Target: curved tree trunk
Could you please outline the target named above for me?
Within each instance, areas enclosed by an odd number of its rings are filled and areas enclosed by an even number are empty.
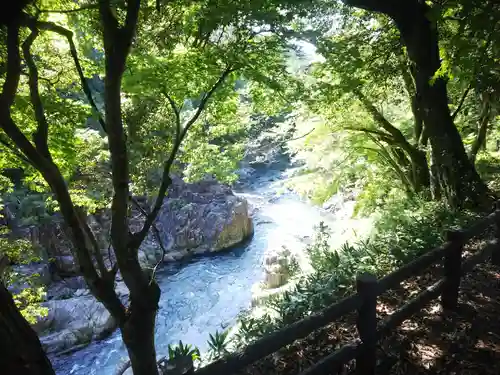
[[[406,153],[411,163],[411,178],[414,192],[420,192],[425,191],[429,186],[430,182],[429,171],[425,153],[410,143],[408,141],[402,132],[388,121],[373,104],[359,89],[353,90],[354,95],[358,98],[365,108],[373,117],[376,123],[380,125],[385,130],[387,138],[389,136],[392,142],[388,142],[388,138],[383,140],[394,147],[398,147]]]
[[[400,65],[401,73],[409,99],[411,104],[411,108],[414,120],[414,142],[417,147],[421,145],[425,146],[427,144],[423,142],[424,138],[424,122],[421,109],[420,108],[421,106],[418,99],[416,91],[415,83],[413,78],[414,74],[412,74],[411,68],[408,64],[405,57],[401,54],[400,58],[401,60]]]
[[[425,125],[425,130],[428,134],[439,177],[440,189],[445,199],[451,206],[458,207],[468,203],[472,205],[482,204],[488,190],[468,158],[461,138],[453,122],[449,111],[446,81],[440,77],[433,79],[435,72],[440,68],[440,63],[436,25],[432,24],[426,16],[428,8],[425,4],[419,4],[410,12],[401,12],[395,19],[406,43],[409,55],[415,65],[415,80],[421,101]]]
[[[414,77],[417,95],[420,103],[424,121],[424,131],[428,134],[437,172],[439,176],[439,185],[444,199],[453,207],[472,206],[484,206],[490,204],[489,191],[486,185],[481,179],[468,157],[459,133],[454,124],[449,110],[446,83],[444,78],[434,76],[440,67],[440,60],[438,42],[437,25],[427,17],[430,8],[426,3],[416,0],[401,1],[397,0],[344,0],[347,4],[386,14],[393,19],[400,32],[408,51],[408,55],[414,67]]]
[[[2,374],[29,375],[56,375],[42,347],[37,335],[21,314],[16,306],[10,293],[0,281],[0,368]]]

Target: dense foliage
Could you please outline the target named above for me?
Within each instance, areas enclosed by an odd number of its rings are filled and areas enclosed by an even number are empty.
[[[117,321],[130,356],[134,374],[157,375],[154,328],[160,293],[153,271],[140,269],[138,250],[154,224],[174,174],[192,182],[210,175],[229,185],[237,180],[236,170],[248,144],[266,129],[268,115],[293,117],[296,136],[286,146],[302,164],[291,185],[320,205],[338,193],[355,195],[357,202],[355,215],[376,215],[374,234],[365,241],[331,250],[326,228],[320,227],[317,240],[307,249],[314,272],[299,278],[295,289],[267,301],[273,313],[260,318],[243,317],[236,336],[241,345],[311,313],[351,291],[354,274],[368,270],[381,276],[440,242],[444,228],[474,218],[473,210],[490,209],[498,186],[499,135],[497,131],[500,72],[498,68],[500,7],[494,0],[431,1],[367,0],[323,1],[127,0],[34,0],[21,2],[0,17],[0,165],[3,211],[16,213],[4,224],[42,226],[58,217],[70,230],[70,243],[89,289]],[[11,267],[44,255],[42,251],[6,232],[0,244],[0,255]],[[28,319],[39,312],[33,308],[44,296],[38,287],[23,290],[15,300]],[[226,331],[210,335],[211,359],[224,357],[230,339]],[[152,202],[139,229],[131,224],[137,196]],[[88,214],[107,213],[111,224],[96,230],[87,223]],[[130,292],[129,301],[122,301],[114,287],[118,271]],[[169,354],[199,356],[197,349],[180,343]],[[5,284],[16,284],[14,267],[1,276]]]

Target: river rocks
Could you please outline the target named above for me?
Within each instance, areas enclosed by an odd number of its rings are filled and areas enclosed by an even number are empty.
[[[73,277],[69,277],[53,283],[47,288],[47,300],[58,299],[67,299],[75,296],[76,292],[80,290],[86,290],[87,286],[82,276],[77,276]],[[81,292],[78,294],[82,294]]]
[[[343,219],[351,217],[354,213],[355,201],[361,192],[360,188],[352,187],[344,191],[340,191],[333,195],[325,202],[323,204],[322,208],[330,213],[334,213],[337,219]]]
[[[51,283],[51,275],[49,267],[47,263],[31,263],[29,264],[16,265],[12,267],[12,271],[16,274],[19,279],[25,281],[29,281],[31,284],[39,286],[45,286]]]
[[[236,171],[237,174],[240,182],[243,181],[249,181],[254,175],[256,171],[255,169],[249,166],[244,166]]]
[[[64,276],[74,276],[79,274],[79,268],[76,262],[74,257],[71,255],[63,255],[59,256],[54,256],[54,262],[55,268],[59,275]]]
[[[268,252],[265,256],[264,260],[265,278],[264,282],[267,288],[271,289],[279,287],[285,284],[290,279],[294,259],[289,250],[283,247],[281,249]]]
[[[62,300],[53,300],[43,303],[43,306],[48,308],[48,315],[42,318],[34,325],[34,329],[39,333],[42,344],[47,353],[57,353],[78,345],[87,343],[92,340],[101,338],[106,336],[116,328],[116,323],[104,306],[92,296],[88,295]]]
[[[179,178],[174,177],[173,182],[159,214],[156,223],[162,242],[167,252],[164,258],[165,262],[181,259],[187,256],[220,251],[240,243],[252,235],[253,231],[253,225],[246,199],[235,195],[228,186],[222,185],[214,180],[205,180],[195,183],[185,183]],[[163,254],[155,235],[151,234],[141,247],[139,258],[143,266],[151,266],[160,260]]]

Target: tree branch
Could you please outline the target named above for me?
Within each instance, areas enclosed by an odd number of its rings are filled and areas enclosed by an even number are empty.
[[[36,131],[33,136],[33,140],[37,151],[45,157],[50,160],[51,158],[50,152],[48,146],[48,125],[39,91],[38,78],[39,80],[38,70],[30,51],[33,43],[40,33],[37,28],[33,27],[32,26],[30,35],[28,36],[23,44],[23,48],[24,58],[28,67],[28,81],[30,93],[30,99],[34,109],[35,117],[38,125]]]
[[[101,20],[105,34],[111,32],[115,33],[119,26],[118,22],[111,10],[111,4],[110,0],[99,0],[99,11],[101,16]],[[106,42],[106,35],[104,39]]]
[[[149,231],[159,212],[162,206],[166,192],[172,181],[169,175],[170,171],[180,147],[190,127],[194,124],[201,114],[205,107],[208,101],[233,70],[232,66],[227,66],[218,79],[207,93],[203,97],[195,113],[190,120],[186,123],[181,131],[179,136],[174,143],[169,157],[165,163],[162,178],[162,180],[155,203],[153,208],[146,218],[143,228],[140,231],[135,233],[132,239],[133,242],[132,247],[137,248],[144,239]]]
[[[97,114],[99,118],[99,121],[104,131],[106,131],[106,125],[93,99],[90,88],[86,80],[81,66],[73,39],[73,33],[69,30],[50,22],[36,21],[35,25],[39,27],[40,29],[56,33],[66,38],[69,44],[71,54],[73,58],[81,83],[84,92],[92,108]],[[106,277],[109,273],[104,263],[96,237],[86,222],[82,222],[82,226],[90,242],[91,247],[102,277]],[[25,56],[29,50],[29,46],[27,52],[25,49]],[[85,220],[82,216],[80,219]],[[30,23],[34,22],[30,19]]]
[[[366,133],[378,136],[381,139],[385,142],[391,144],[397,144],[399,143],[395,141],[394,137],[390,134],[385,132],[372,129],[365,128],[351,127],[345,127],[344,129],[346,130],[363,132]]]
[[[59,204],[61,212],[73,235],[73,240],[80,269],[86,280],[92,292],[106,307],[117,320],[121,322],[126,318],[125,310],[113,287],[113,282],[100,278],[96,271],[86,245],[85,234],[63,177],[55,164],[40,153],[26,137],[13,120],[10,112],[20,75],[19,26],[10,24],[8,28],[7,45],[7,76],[4,83],[4,89],[0,96],[0,126],[7,135],[29,160],[34,167],[40,172],[51,188]]]
[[[98,243],[97,239],[94,233],[88,224],[86,218],[87,216],[83,209],[77,206],[75,209],[79,215],[79,217],[82,222],[84,230],[90,243],[91,248],[96,262],[100,272],[100,276],[104,278],[108,275],[108,270],[105,265],[104,260],[100,251],[100,247]]]
[[[236,71],[229,65],[223,72],[219,78],[209,91],[209,92],[204,95],[196,112],[190,120],[186,124],[183,129],[180,137],[180,141],[183,140],[190,127],[194,124],[201,114],[205,107],[208,101],[214,93],[218,88],[233,71]]]
[[[97,4],[89,4],[78,8],[70,9],[40,9],[40,13],[51,13],[68,14],[91,9],[96,9],[100,6]]]
[[[478,62],[474,67],[472,76],[475,77],[478,69],[481,68],[489,47],[492,41],[492,38],[495,33],[496,23],[493,26],[492,32],[488,34],[488,37],[484,46],[482,50],[481,56]],[[462,108],[466,98],[470,91],[472,87],[472,82],[471,82],[463,94],[460,101],[458,106],[452,115],[452,121],[454,121],[456,117]]]
[[[155,236],[162,251],[162,255],[160,260],[157,262],[153,268],[153,271],[151,277],[151,281],[154,279],[156,271],[158,267],[163,261],[167,251],[165,247],[161,238],[160,232],[155,224],[153,222],[152,226]],[[148,213],[139,203],[136,199],[131,196],[130,198],[133,205],[140,211],[142,215],[146,218],[148,217]]]
[[[4,254],[0,254],[0,283],[3,283],[4,281],[4,274],[6,270],[10,263],[10,262],[9,258],[5,255]]]
[[[165,91],[167,90],[163,90],[162,93],[167,99],[175,115],[176,125],[175,142],[177,143],[181,134],[181,126],[180,111],[172,97]]]
[[[19,39],[19,25],[15,24],[9,24],[7,31],[7,72],[2,91],[0,95],[0,127],[21,151],[32,164],[38,168],[41,161],[42,157],[27,138],[24,135],[12,120],[10,112],[10,108],[14,102],[16,91],[17,93],[21,70],[20,44]]]
[[[106,125],[111,162],[113,194],[111,208],[111,241],[118,265],[125,283],[130,292],[131,299],[140,298],[148,289],[150,281],[142,271],[137,256],[138,247],[130,248],[131,240],[129,222],[129,198],[130,192],[129,185],[130,181],[126,131],[123,124],[121,100],[121,82],[127,59],[135,32],[140,4],[140,0],[128,0],[127,5],[127,13],[125,23],[121,28],[111,9],[109,0],[102,0],[99,2],[105,53],[105,91],[104,96],[106,120]]]
[[[63,27],[58,25],[51,22],[40,21],[36,21],[35,25],[40,29],[53,32],[58,34],[66,38],[68,42],[70,48],[70,52],[77,70],[81,85],[89,103],[97,116],[98,116],[98,120],[104,132],[106,132],[106,124],[103,117],[96,104],[93,98],[91,90],[86,79],[79,59],[77,50],[73,40],[73,32]]]
[[[21,69],[20,64],[21,60],[19,50],[19,25],[9,24],[7,30],[7,68],[6,77],[3,86],[2,92],[0,95],[1,104],[7,109],[11,107],[14,101],[19,82]]]
[[[292,138],[286,141],[287,142],[298,140],[306,137],[310,134],[316,129],[314,128],[304,134],[301,135],[294,138]]]
[[[405,137],[401,131],[390,123],[366,97],[357,87],[353,91],[357,98],[360,100],[367,110],[382,127],[386,131],[397,141],[403,143],[408,143]]]
[[[472,83],[470,83],[467,88],[464,92],[460,100],[459,104],[451,116],[453,122],[455,119],[458,114],[462,108],[465,101],[472,87]]]
[[[381,125],[386,132],[391,135],[392,139],[386,138],[385,141],[390,144],[399,146],[410,158],[414,166],[417,167],[422,165],[422,161],[425,160],[424,153],[415,146],[409,143],[405,136],[399,129],[392,125],[362,93],[357,87],[354,91],[354,93],[363,104],[370,114],[371,113],[377,123]]]
[[[129,0],[127,3],[127,12],[125,22],[123,29],[126,33],[126,37],[130,48],[130,46],[137,23],[140,6],[140,0]]]
[[[481,111],[480,118],[480,123],[477,135],[473,143],[472,143],[469,155],[471,162],[475,163],[476,157],[480,149],[485,145],[488,128],[489,123],[491,119],[492,115],[490,100],[490,97],[486,92],[481,95],[483,107]]]
[[[7,148],[12,154],[23,162],[31,166],[33,166],[33,165],[29,159],[24,155],[14,146],[6,139],[2,136],[0,134],[0,144],[1,144]]]

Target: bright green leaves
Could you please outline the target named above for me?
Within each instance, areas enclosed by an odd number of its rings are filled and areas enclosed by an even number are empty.
[[[37,317],[44,316],[48,313],[48,309],[39,305],[45,298],[45,288],[41,286],[38,280],[41,276],[38,274],[26,275],[20,272],[15,268],[8,266],[2,276],[1,282],[8,286],[24,284],[28,286],[18,293],[13,295],[14,301],[24,318],[33,324],[37,321]],[[0,241],[0,258],[5,255],[11,263],[22,264],[26,264],[37,261],[41,258],[35,252],[33,245],[30,241],[22,239],[13,240],[9,239],[4,236]]]
[[[108,207],[112,198],[111,172],[109,164],[109,152],[107,148],[107,140],[101,136],[98,132],[90,129],[77,129],[73,142],[74,151],[78,158],[76,170],[70,181],[70,193],[75,204],[87,208],[88,212],[93,212],[101,208]]]
[[[38,89],[41,99],[45,118],[49,126],[48,144],[53,160],[59,167],[66,179],[70,179],[75,172],[77,162],[74,145],[75,129],[84,127],[89,114],[89,106],[84,103],[79,87],[77,73],[71,57],[66,39],[58,34],[47,31],[42,31],[31,46],[30,51],[38,71]],[[25,136],[31,140],[38,126],[34,115],[34,111],[27,82],[27,71],[23,71],[14,104],[11,110],[13,119]],[[38,173],[17,158],[8,153],[2,153],[3,163],[12,167],[23,166],[25,175],[25,183],[31,190],[44,191],[48,188],[45,182]],[[43,5],[49,7],[57,4],[48,3]],[[44,14],[44,18],[50,18],[49,14]],[[23,32],[21,36],[25,37],[27,33]]]
[[[206,174],[215,175],[220,181],[231,182],[235,179],[234,171],[243,154],[243,143],[246,137],[246,125],[250,111],[275,113],[287,106],[292,93],[297,94],[296,86],[286,69],[283,41],[271,34],[262,35],[254,29],[255,24],[224,13],[224,8],[233,6],[222,2],[216,6],[223,9],[218,14],[196,2],[188,5],[180,1],[167,4],[160,14],[155,14],[149,7],[144,10],[147,16],[139,26],[137,42],[129,59],[123,82],[126,123],[129,134],[129,151],[135,191],[152,191],[157,184],[163,164],[169,156],[173,146],[178,121],[181,131],[195,119],[178,153],[178,163],[174,164],[173,173],[182,172],[188,180],[200,179]],[[198,118],[199,107],[211,94]],[[231,73],[225,76],[226,69],[231,69]]]

